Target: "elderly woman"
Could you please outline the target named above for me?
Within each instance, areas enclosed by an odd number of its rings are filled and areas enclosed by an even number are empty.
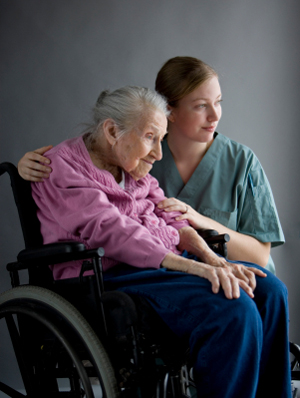
[[[39,208],[38,213],[45,243],[61,240],[72,239],[83,242],[89,247],[102,247],[106,250],[103,262],[105,284],[111,289],[117,289],[146,298],[160,317],[176,335],[189,340],[197,390],[201,397],[250,398],[265,396],[266,387],[272,397],[287,397],[291,395],[288,346],[288,313],[286,288],[275,276],[256,265],[230,262],[212,252],[186,220],[176,220],[180,212],[166,212],[157,206],[165,197],[156,179],[149,174],[154,162],[162,158],[161,143],[167,128],[167,105],[162,97],[148,89],[133,87],[125,87],[112,92],[103,92],[99,97],[94,110],[94,121],[83,135],[66,141],[47,152],[53,170],[48,180],[31,184],[33,196]],[[53,267],[54,279],[69,278],[79,276],[80,264],[70,263]]]

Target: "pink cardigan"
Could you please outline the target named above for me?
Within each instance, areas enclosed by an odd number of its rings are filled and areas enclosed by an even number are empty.
[[[145,268],[159,268],[162,261],[168,252],[180,253],[176,247],[179,242],[179,229],[188,225],[187,221],[175,221],[178,212],[167,213],[157,208],[156,204],[165,198],[163,191],[159,188],[157,180],[149,174],[139,181],[135,181],[129,174],[125,173],[125,190],[119,186],[112,175],[107,171],[98,169],[94,166],[81,136],[63,142],[49,151],[47,155],[51,160],[52,173],[48,179],[41,183],[32,183],[32,189],[33,197],[39,207],[38,216],[41,223],[41,230],[45,243],[68,240],[75,240],[85,243],[88,248],[104,247],[105,253],[103,264],[104,271],[120,263],[126,263],[136,267]],[[81,262],[64,263],[52,266],[54,278],[59,279],[75,277],[79,275]]]

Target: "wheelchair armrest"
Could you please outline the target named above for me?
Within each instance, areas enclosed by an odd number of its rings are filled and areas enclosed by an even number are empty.
[[[197,230],[198,234],[203,238],[211,249],[218,254],[222,255],[223,257],[227,258],[227,243],[230,239],[230,237],[227,233],[223,234],[219,234],[216,230],[210,230],[212,229],[208,230]]]
[[[79,242],[70,241],[68,242],[57,242],[44,245],[40,247],[34,248],[24,249],[18,254],[17,258],[20,263],[30,265],[30,264],[37,265],[48,265],[76,260],[92,258],[96,256],[103,257],[104,251],[102,248],[87,250],[84,244]]]
[[[220,234],[215,230],[210,229],[208,230],[197,230],[198,234],[209,244],[221,243],[225,243],[229,241],[231,239],[230,238],[229,234],[225,233],[226,234]]]

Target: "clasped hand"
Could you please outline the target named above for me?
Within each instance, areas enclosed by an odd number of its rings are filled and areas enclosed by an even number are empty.
[[[218,293],[221,287],[223,290],[225,295],[228,299],[239,298],[240,296],[240,287],[252,298],[254,297],[254,292],[256,285],[256,275],[260,277],[266,277],[265,273],[258,269],[253,267],[247,267],[241,264],[227,262],[224,258],[216,256],[219,261],[214,261],[212,266],[206,262],[202,262],[185,258],[169,252],[162,263],[163,266],[170,269],[184,272],[207,279],[211,282],[213,292]]]
[[[265,277],[265,273],[259,269],[254,267],[246,267],[244,264],[228,262],[224,257],[219,256],[211,250],[205,242],[192,227],[185,227],[179,230],[180,238],[180,242],[178,246],[179,250],[184,250],[198,257],[200,261],[192,260],[170,253],[165,258],[162,264],[167,268],[185,272],[194,275],[208,279],[212,283],[212,292],[218,293],[221,286],[226,296],[229,299],[240,297],[240,287],[252,298],[254,297],[254,292],[256,285],[256,276]]]
[[[179,221],[182,220],[188,220],[191,226],[197,229],[211,229],[207,218],[196,211],[192,207],[181,201],[175,198],[167,198],[158,204],[158,208],[162,209],[167,212],[177,211],[183,213],[175,219]]]
[[[212,289],[214,293],[218,293],[220,286],[223,288],[225,296],[230,299],[233,298],[240,298],[240,287],[252,298],[254,297],[254,291],[256,287],[256,275],[261,277],[265,277],[267,275],[262,271],[253,267],[247,267],[241,264],[235,263],[231,263],[227,262],[224,258],[219,258],[225,263],[221,266],[217,266],[209,265],[205,273],[207,279],[211,281],[212,285]]]

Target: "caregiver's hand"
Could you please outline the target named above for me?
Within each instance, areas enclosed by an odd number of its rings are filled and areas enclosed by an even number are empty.
[[[44,178],[48,178],[52,170],[51,168],[46,165],[50,164],[50,160],[46,157],[42,156],[44,153],[52,148],[52,145],[49,146],[46,146],[35,150],[31,152],[27,152],[20,160],[18,164],[18,171],[21,177],[26,180],[36,182],[42,182]]]
[[[175,198],[168,198],[158,203],[158,207],[166,212],[177,211],[183,213],[175,219],[178,220],[188,220],[191,226],[192,226],[196,229],[211,229],[210,223],[210,219],[202,215],[196,211],[190,206],[183,202]]]

